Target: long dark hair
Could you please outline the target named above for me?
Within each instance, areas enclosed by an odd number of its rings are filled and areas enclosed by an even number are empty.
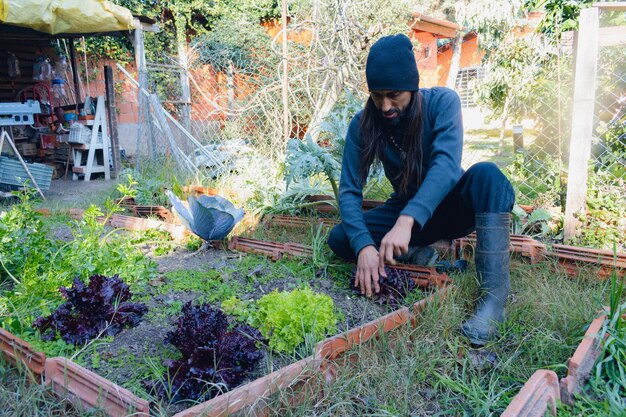
[[[402,143],[402,147],[406,156],[400,176],[400,194],[406,195],[410,179],[414,172],[417,172],[418,187],[421,181],[422,146],[422,103],[421,96],[417,90],[412,96],[411,100],[405,111],[406,127]],[[360,173],[363,184],[367,181],[370,166],[376,161],[382,161],[386,144],[383,131],[383,119],[380,111],[375,105],[370,95],[367,101],[361,120],[361,139],[363,146],[363,152],[361,156]]]

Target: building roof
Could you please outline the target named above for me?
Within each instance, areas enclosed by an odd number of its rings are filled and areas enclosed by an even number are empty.
[[[452,38],[456,36],[457,31],[461,30],[460,25],[446,20],[434,18],[426,15],[416,10],[412,15],[414,19],[410,27],[413,31],[430,33],[440,38]]]

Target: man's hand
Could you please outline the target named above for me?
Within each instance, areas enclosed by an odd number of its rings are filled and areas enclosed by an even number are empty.
[[[367,246],[361,250],[358,255],[356,276],[355,277],[354,286],[360,289],[361,294],[371,297],[372,295],[372,288],[376,294],[380,291],[379,280],[380,276],[386,277],[384,267],[379,267],[379,254],[374,246]]]
[[[400,215],[394,226],[384,237],[381,243],[379,255],[379,267],[383,269],[385,261],[395,266],[396,262],[394,258],[407,252],[411,237],[414,220],[411,216]]]

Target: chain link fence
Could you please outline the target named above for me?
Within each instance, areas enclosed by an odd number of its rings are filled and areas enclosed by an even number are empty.
[[[615,241],[617,250],[626,251],[626,217],[623,212],[626,205],[626,49],[622,34],[626,32],[626,25],[623,8],[619,11],[613,11],[609,8],[600,8],[599,17],[599,37],[598,58],[596,64],[596,82],[589,166],[589,175],[586,199],[587,210],[579,216],[582,226],[580,234],[576,239],[583,244],[589,244],[612,249]]]
[[[492,161],[502,169],[514,184],[519,204],[550,209],[554,213],[564,213],[568,179],[575,49],[575,37],[572,32],[549,37],[528,29],[514,35],[487,51],[474,34],[467,35],[461,50],[459,71],[454,84],[464,107],[465,136],[463,164],[465,168],[482,161]],[[185,61],[163,55],[148,63],[148,84],[152,93],[156,93],[164,109],[173,116],[168,122],[169,130],[151,113],[140,112],[139,160],[154,154],[169,155],[179,153],[180,164],[193,173],[204,172],[214,177],[228,170],[229,161],[248,145],[262,150],[270,158],[284,153],[281,56],[274,43],[242,56],[233,54],[233,48],[217,48],[210,41],[200,41],[191,46]],[[586,226],[612,231],[583,237],[578,243],[601,247],[617,240],[619,248],[624,249],[624,219],[617,214],[625,204],[626,110],[625,48],[621,45],[601,46],[598,62],[598,76],[588,198],[589,209],[581,219]],[[314,70],[302,71],[303,65],[311,66],[306,47],[311,44],[290,41],[289,67],[295,69],[288,81],[291,136],[302,138],[314,116],[302,105],[306,94],[310,94],[305,82]],[[317,139],[319,143],[340,139],[352,115],[363,104],[365,91],[354,91],[338,98]],[[422,86],[443,85],[448,74],[440,68],[448,68],[452,53],[450,43],[441,43],[436,50],[441,64],[434,75],[423,70]],[[375,196],[388,190],[388,184],[382,182],[371,187]]]

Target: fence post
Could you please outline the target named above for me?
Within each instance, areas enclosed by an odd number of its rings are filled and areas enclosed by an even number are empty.
[[[117,178],[117,175],[121,169],[121,164],[119,140],[118,125],[117,110],[112,67],[107,65],[104,69],[105,84],[108,119],[109,123],[109,131],[111,142],[111,147],[113,159],[113,169],[111,172],[111,178]]]
[[[282,68],[283,66],[282,91],[283,117],[283,130],[284,142],[283,146],[286,146],[286,144],[290,138],[291,126],[288,104],[288,89],[289,85],[288,76],[288,60],[287,37],[287,27],[288,23],[287,12],[287,0],[282,0],[281,7],[282,37]]]
[[[154,158],[156,149],[156,142],[155,135],[152,128],[150,105],[148,98],[141,93],[142,89],[148,91],[148,72],[145,54],[144,36],[145,30],[144,25],[139,19],[135,19],[135,28],[133,41],[135,53],[135,63],[137,71],[139,84],[138,103],[138,122],[136,152],[136,169],[140,169],[142,140],[145,134],[147,137],[147,147],[148,159]],[[153,32],[158,31],[148,26],[148,31]],[[147,133],[143,130],[147,127]]]
[[[564,225],[564,236],[566,240],[574,237],[577,233],[579,222],[575,216],[586,209],[586,201],[588,169],[591,152],[591,142],[593,131],[594,108],[595,100],[597,65],[599,42],[599,8],[591,7],[580,12],[578,40],[576,44],[574,89],[568,173],[566,207]]]
[[[189,65],[188,48],[184,28],[184,22],[181,15],[177,13],[175,26],[176,26],[178,49],[178,63],[181,68],[180,73],[181,91],[181,98],[182,104],[180,109],[181,111],[181,121],[186,130],[191,132],[191,97],[189,77]]]

